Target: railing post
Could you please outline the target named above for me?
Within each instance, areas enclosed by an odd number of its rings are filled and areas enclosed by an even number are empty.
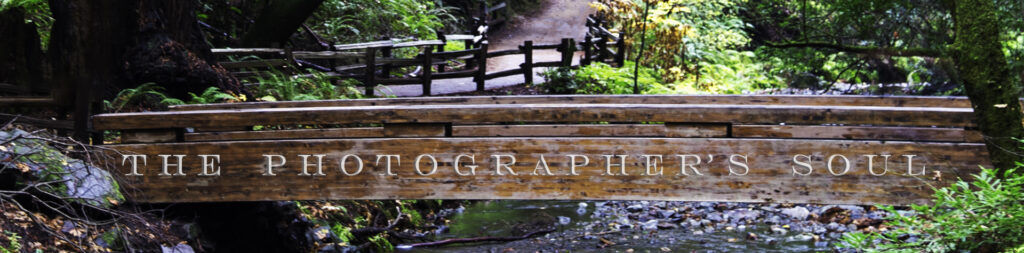
[[[476,57],[474,57],[477,63],[477,70],[475,79],[477,87],[477,91],[481,91],[485,90],[486,73],[487,65],[487,59],[488,41],[484,40],[486,41],[481,41]]]
[[[422,73],[421,77],[423,85],[423,96],[431,96],[431,84],[432,66],[432,54],[433,46],[425,46],[423,54],[420,55],[423,59],[422,68]]]
[[[561,44],[561,49],[558,51],[561,51],[561,67],[570,67],[572,64],[572,60],[575,50],[574,39],[570,38],[563,38]]]
[[[388,64],[383,64],[381,73],[383,78],[390,78],[390,77],[392,66],[389,62]],[[393,51],[392,47],[388,46],[390,47],[385,47],[381,48],[381,52],[382,58],[389,58],[393,56],[392,50]],[[390,40],[390,38],[388,37],[384,37],[383,40]]]
[[[616,46],[616,51],[615,60],[618,67],[622,67],[624,65],[626,49],[625,38],[625,33],[623,32],[619,32],[618,41],[617,39]]]
[[[365,77],[366,95],[369,96],[374,96],[374,90],[376,85],[376,81],[375,77],[376,73],[376,66],[375,62],[376,48],[371,47],[366,49],[365,55],[366,59],[365,60],[366,64],[365,73]]]
[[[475,63],[473,59],[467,59],[465,62],[465,69],[471,69],[475,68]],[[470,50],[474,48],[474,44],[472,39],[468,39],[470,40],[464,40],[465,46],[465,50]]]
[[[593,48],[592,50],[593,44],[593,40],[592,36],[588,33],[585,37],[584,46],[583,44],[584,50],[584,57],[581,61],[581,66],[583,66],[591,64],[591,60],[593,56]]]
[[[441,40],[442,44],[438,46],[437,47],[437,52],[445,52],[445,47],[447,43],[444,32],[438,30],[437,35],[438,39]],[[445,66],[447,61],[443,61],[442,63],[437,65],[437,72],[441,73],[446,71],[445,70]]]
[[[524,63],[520,66],[523,71],[524,75],[524,79],[525,83],[529,84],[533,84],[533,77],[534,73],[533,72],[533,44],[531,40],[526,40],[520,49],[524,55]]]

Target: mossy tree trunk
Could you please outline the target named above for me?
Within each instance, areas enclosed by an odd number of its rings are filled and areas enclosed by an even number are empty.
[[[986,137],[986,143],[993,165],[997,168],[1003,170],[1014,168],[1016,161],[1021,161],[1019,142],[1013,138],[1021,138],[1024,134],[1021,106],[1019,102],[1021,95],[1020,87],[1011,82],[1010,74],[1000,41],[1001,26],[993,0],[958,0],[949,2],[954,5],[953,14],[955,25],[955,41],[951,52],[955,62],[959,76],[972,103],[980,130]]]

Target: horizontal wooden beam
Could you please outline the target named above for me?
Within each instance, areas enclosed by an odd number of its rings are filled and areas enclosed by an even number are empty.
[[[250,141],[112,145],[108,146],[123,153],[145,155],[147,163],[138,162],[138,176],[132,176],[132,161],[110,151],[113,169],[130,200],[144,202],[254,201],[320,199],[460,199],[661,200],[851,204],[889,204],[902,205],[927,203],[934,187],[941,187],[978,171],[978,165],[988,166],[984,144],[921,143],[868,141],[688,138],[541,138],[381,138],[336,140]],[[183,176],[161,176],[162,160],[159,155],[183,155]],[[308,155],[308,174],[317,174],[316,155],[323,155],[322,176],[304,176],[301,155]],[[208,174],[219,173],[213,176],[202,176],[202,159],[199,155],[218,155],[217,161],[209,160]],[[378,155],[398,155],[389,172],[385,165],[389,158]],[[266,173],[267,158],[262,155],[272,156],[272,176]],[[579,157],[573,160],[568,155],[586,155],[588,162]],[[436,159],[437,170],[433,170],[430,157]],[[168,174],[177,174],[176,166],[171,166]],[[655,160],[649,164],[644,155]],[[574,174],[570,166],[577,164]],[[179,163],[171,156],[170,163]]]
[[[170,110],[178,111],[191,110],[272,108],[304,107],[357,106],[392,105],[464,104],[599,104],[603,103],[642,104],[726,104],[749,105],[818,105],[841,106],[876,106],[899,107],[937,107],[970,108],[970,101],[965,97],[899,96],[857,96],[841,95],[837,96],[821,95],[527,95],[523,96],[468,96],[446,97],[382,98],[331,100],[263,102],[253,102],[171,106]]]
[[[908,127],[881,127],[859,126],[827,126],[769,125],[737,125],[732,127],[733,137],[746,138],[754,138],[758,137],[767,138],[817,139],[892,140],[925,141],[956,142],[966,142],[981,143],[985,140],[979,131],[956,128]]]
[[[310,129],[275,130],[253,131],[235,131],[213,132],[185,133],[184,140],[189,142],[206,141],[248,140],[300,139],[322,139],[353,138],[384,137],[384,131],[382,127],[361,127],[357,128],[332,128]]]
[[[968,127],[973,126],[974,115],[970,108],[835,106],[672,104],[481,104],[477,105],[364,106],[342,107],[314,107],[156,112],[103,114],[93,116],[94,128],[101,130],[139,129],[267,125],[377,123],[452,123],[456,124],[494,122],[577,123],[584,122],[674,122],[753,124],[797,124],[809,125],[832,124],[889,126],[923,126]]]

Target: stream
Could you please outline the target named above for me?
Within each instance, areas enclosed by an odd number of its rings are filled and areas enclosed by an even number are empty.
[[[452,215],[446,228],[438,231],[436,240],[490,236],[499,237],[520,235],[549,228],[549,224],[556,224],[556,231],[541,236],[509,242],[486,242],[470,244],[453,244],[435,248],[398,249],[399,252],[534,252],[585,251],[652,252],[809,252],[832,251],[843,233],[882,219],[880,213],[849,205],[790,205],[704,202],[624,201],[508,201],[475,201]]]

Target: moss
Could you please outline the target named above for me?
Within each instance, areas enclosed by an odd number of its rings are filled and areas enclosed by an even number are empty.
[[[118,251],[122,251],[124,248],[124,242],[120,235],[120,231],[118,228],[114,228],[107,231],[100,236],[100,240],[104,243],[109,246],[111,250]]]
[[[371,237],[369,241],[373,246],[373,251],[376,252],[392,252],[394,251],[394,247],[385,237],[381,235],[376,235],[378,236]]]

